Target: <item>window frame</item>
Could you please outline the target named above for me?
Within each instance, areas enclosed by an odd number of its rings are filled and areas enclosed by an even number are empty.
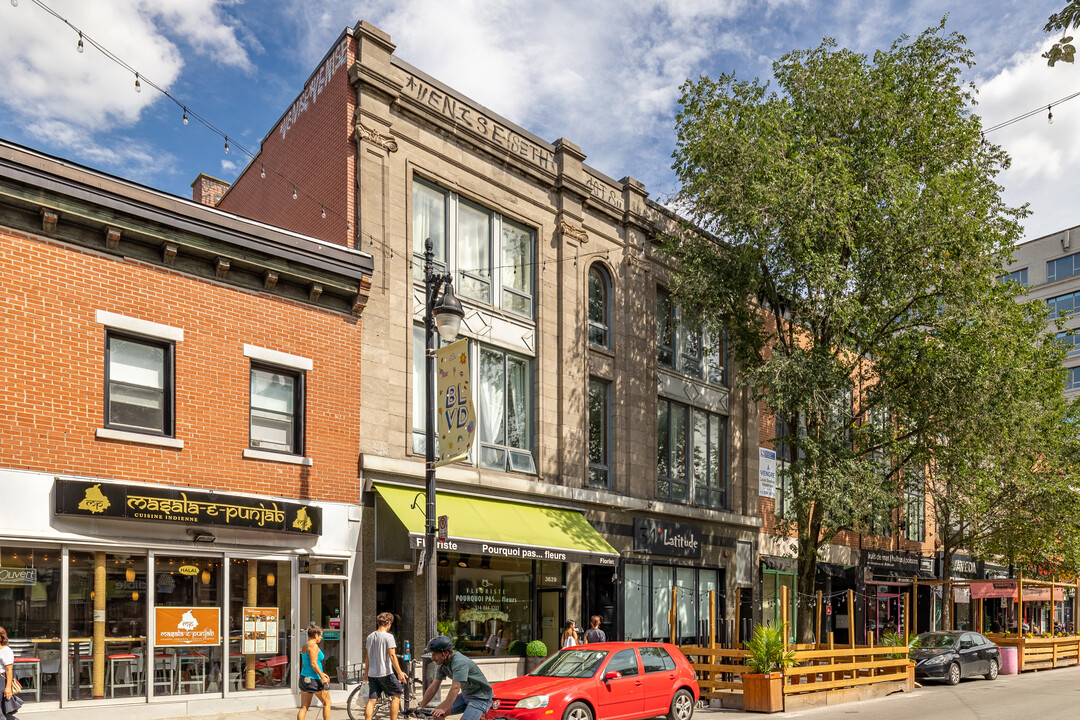
[[[104,349],[103,428],[110,431],[165,438],[175,438],[175,388],[176,384],[175,371],[175,340],[149,336],[110,327],[106,327],[106,336]],[[163,353],[162,360],[162,396],[161,429],[155,430],[114,422],[110,418],[111,402],[111,344],[114,339],[160,349]]]
[[[611,276],[601,262],[594,262],[589,268],[587,275],[588,300],[587,305],[587,331],[588,341],[591,345],[607,349],[611,349],[611,315],[612,281]],[[593,319],[593,292],[592,279],[594,274],[599,278],[603,316],[602,320]],[[602,341],[598,342],[593,340],[594,332],[601,336]]]
[[[592,489],[610,490],[612,486],[612,480],[610,456],[611,382],[591,375],[589,379],[587,430],[587,467],[586,486]],[[603,393],[601,425],[600,433],[601,439],[601,445],[600,454],[603,462],[594,461],[593,456],[592,436],[593,412],[593,394],[595,388],[600,388]],[[593,483],[594,472],[598,476],[602,476],[604,480],[603,484]]]
[[[664,397],[658,397],[657,412],[657,468],[656,497],[664,501],[714,509],[728,509],[729,458],[728,437],[730,420],[727,416]],[[709,481],[703,486],[710,498],[715,493],[719,495],[719,502],[715,503],[699,498],[699,485],[695,472],[693,457],[695,447],[696,425],[695,421],[699,414],[704,415],[707,422],[706,426],[705,443],[710,452],[706,457],[706,471],[711,473],[711,429],[713,418],[717,420],[721,428],[717,448],[720,455],[719,474],[715,486]],[[675,474],[676,465],[675,461],[679,453],[675,440],[676,416],[675,408],[682,417],[682,477]],[[661,413],[666,406],[666,426],[664,434],[668,440],[664,459],[669,473],[661,474]],[[674,491],[680,485],[685,493],[685,499],[679,499]],[[667,488],[666,492],[661,491],[662,482]]]
[[[497,346],[484,344],[479,342],[471,342],[470,347],[475,345],[476,349],[471,357],[475,360],[475,366],[473,387],[481,388],[480,376],[483,351],[502,355],[503,405],[503,431],[508,441],[509,415],[509,404],[506,399],[511,359],[524,361],[526,369],[526,380],[524,389],[526,404],[526,426],[524,434],[528,447],[518,447],[506,443],[500,444],[482,441],[481,428],[484,419],[485,407],[483,397],[479,395],[475,403],[477,410],[477,437],[474,445],[478,450],[474,461],[478,468],[499,471],[493,464],[484,464],[483,451],[486,448],[504,451],[502,472],[515,472],[534,475],[538,474],[535,452],[535,409],[534,386],[535,366],[533,358]],[[515,453],[528,453],[528,468],[515,467],[513,459]]]
[[[1066,368],[1065,392],[1080,389],[1080,366],[1068,367]]]
[[[436,272],[450,272],[454,279],[455,291],[459,298],[503,311],[519,317],[535,320],[536,311],[538,236],[537,229],[494,210],[473,199],[443,187],[414,173],[412,177],[410,228],[412,247],[414,283],[423,284],[423,246],[425,239],[417,236],[417,188],[421,187],[443,197],[443,213],[442,248],[434,247]],[[488,215],[487,268],[460,268],[461,249],[459,245],[460,209],[463,204],[470,209]],[[505,253],[508,247],[504,242],[504,225],[510,225],[529,233],[528,256],[523,264],[527,271],[527,291],[506,284],[512,274],[504,271]],[[487,298],[481,299],[468,292],[466,283],[487,283]],[[525,302],[529,311],[523,312],[513,307],[514,303],[504,301],[507,293]]]
[[[249,367],[248,398],[249,436],[248,450],[290,456],[304,456],[306,451],[306,374],[304,370],[255,360],[251,360]],[[282,450],[255,445],[252,435],[252,418],[254,409],[252,389],[253,376],[256,371],[291,377],[294,381],[291,450]]]
[[[1080,253],[1072,253],[1072,254],[1046,261],[1046,279],[1047,283],[1059,281],[1080,274]],[[1064,264],[1068,260],[1072,266],[1071,270],[1063,274],[1059,275],[1057,271],[1060,264]],[[1026,270],[1026,267],[1021,270]],[[1010,276],[1014,273],[1009,273]],[[1019,270],[1014,272],[1021,272]]]
[[[722,337],[718,339],[710,336],[702,330],[692,330],[682,319],[681,311],[671,292],[661,286],[657,286],[656,304],[657,332],[657,362],[660,368],[719,387],[729,387],[730,371],[726,339]]]

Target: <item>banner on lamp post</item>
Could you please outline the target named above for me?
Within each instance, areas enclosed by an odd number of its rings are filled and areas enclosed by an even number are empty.
[[[467,459],[473,443],[476,425],[476,416],[471,396],[468,339],[465,338],[438,349],[435,356],[437,377],[436,394],[440,458],[435,462],[436,467]]]

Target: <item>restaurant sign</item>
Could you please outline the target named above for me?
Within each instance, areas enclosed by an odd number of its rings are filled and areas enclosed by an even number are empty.
[[[60,515],[141,520],[269,530],[310,535],[321,535],[321,509],[310,505],[200,491],[106,483],[55,478],[55,514]]]
[[[34,586],[37,581],[37,572],[36,568],[15,567],[0,567],[0,586]]]
[[[211,646],[220,644],[220,607],[165,607],[155,606],[155,646]]]
[[[635,517],[633,526],[634,536],[634,550],[655,554],[684,557],[700,557],[702,541],[700,526],[655,520],[648,518]]]

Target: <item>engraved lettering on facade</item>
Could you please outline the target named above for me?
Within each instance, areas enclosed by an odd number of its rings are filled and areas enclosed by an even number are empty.
[[[620,192],[591,176],[587,180],[586,185],[593,196],[616,208],[622,210],[624,206]]]

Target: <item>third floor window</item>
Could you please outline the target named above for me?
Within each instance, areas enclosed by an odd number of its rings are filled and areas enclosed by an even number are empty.
[[[721,338],[710,338],[700,330],[692,329],[683,319],[680,310],[669,292],[662,288],[657,288],[657,359],[660,366],[691,377],[703,379],[712,384],[727,385],[727,368],[726,345]]]

